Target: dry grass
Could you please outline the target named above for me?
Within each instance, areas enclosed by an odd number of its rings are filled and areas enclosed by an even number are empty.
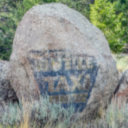
[[[43,107],[41,109],[37,108],[41,105],[37,104],[37,102],[33,102],[33,104],[28,104],[28,103],[23,106],[22,115],[22,117],[20,123],[15,122],[18,120],[16,120],[9,124],[5,122],[4,121],[4,125],[1,125],[0,128],[128,128],[128,120],[127,122],[128,114],[128,106],[125,102],[120,104],[121,103],[116,101],[118,100],[113,100],[106,111],[100,111],[104,113],[100,113],[103,115],[101,119],[99,118],[96,119],[96,120],[88,122],[77,120],[72,120],[73,112],[70,110],[65,110],[59,106],[49,106],[47,106],[51,104],[48,100],[42,102],[45,108],[45,111],[40,112],[40,111]],[[35,105],[37,107],[35,112],[33,116],[36,116],[34,117],[35,118],[31,117],[33,112],[33,105],[35,109]],[[16,116],[17,118],[17,115],[9,115],[7,116],[7,112],[6,114],[6,117],[13,117],[11,118],[15,118],[12,116]],[[49,112],[49,107],[52,109]],[[56,116],[57,111],[59,111],[57,115]],[[14,106],[15,109],[19,109],[17,108]],[[39,114],[37,117],[36,114]],[[65,116],[61,116],[64,115],[65,113]],[[9,120],[9,119],[10,118],[6,119]],[[13,107],[12,105],[11,107]],[[17,114],[19,114],[18,112]],[[12,111],[12,108],[11,109]]]
[[[113,55],[117,63],[117,67],[120,72],[124,72],[127,68],[128,70],[128,54],[115,54],[117,55]]]

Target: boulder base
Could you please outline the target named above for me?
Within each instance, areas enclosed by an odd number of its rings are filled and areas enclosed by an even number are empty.
[[[8,77],[10,64],[8,63],[10,62],[4,61],[1,60],[0,63],[0,105],[4,103],[14,102],[17,101],[17,97],[15,92],[10,83],[10,81]]]

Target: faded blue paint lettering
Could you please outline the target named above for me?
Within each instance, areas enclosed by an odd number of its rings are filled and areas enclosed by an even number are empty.
[[[34,73],[35,80],[37,81],[41,95],[45,95],[46,94],[50,96],[55,96],[66,95],[68,96],[72,94],[87,94],[87,97],[85,97],[85,102],[82,102],[80,101],[76,103],[75,101],[67,101],[67,103],[62,103],[62,104],[65,108],[71,105],[72,104],[75,108],[76,111],[81,111],[85,108],[89,98],[90,98],[91,92],[94,86],[96,81],[96,77],[98,72],[98,66],[97,66],[95,58],[91,56],[85,55],[72,55],[69,51],[61,50],[48,50],[43,52],[39,51],[31,51],[30,54],[32,54],[28,59],[30,63],[31,66],[32,64],[32,69]],[[47,64],[48,70],[46,71],[43,70],[43,68],[39,69],[39,71],[35,61],[38,61],[33,58],[31,57],[35,55],[34,54],[38,55],[40,57],[40,61],[41,60],[48,62]],[[60,64],[61,65],[59,69],[57,70],[54,69],[54,66],[58,65],[56,64]],[[75,83],[72,78],[73,77],[74,77],[76,81],[77,78],[78,83]],[[86,78],[87,75],[90,83],[86,83],[87,79]],[[78,61],[79,59],[80,56],[82,59],[81,63]],[[90,59],[88,66],[87,64],[87,60],[85,59]],[[69,67],[66,67],[66,63],[68,62],[71,64],[67,66]],[[55,61],[56,65],[52,64],[52,60]],[[58,58],[62,61],[57,62]],[[51,86],[53,86],[52,89],[52,91],[50,90]],[[62,78],[65,80],[64,81],[60,79]],[[52,81],[52,84],[49,82]],[[75,84],[79,84],[78,86]],[[41,63],[39,60],[38,60],[40,63]],[[61,88],[58,88],[60,87],[61,85]],[[73,87],[76,86],[75,88]],[[68,58],[67,56],[68,54]],[[74,60],[74,64],[73,62]],[[84,65],[84,69],[83,67]],[[66,85],[65,83],[66,81]],[[69,91],[68,89],[69,87]]]

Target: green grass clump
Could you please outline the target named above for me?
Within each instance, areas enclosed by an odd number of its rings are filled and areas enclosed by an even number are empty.
[[[38,101],[34,101],[30,104],[31,103],[23,103],[23,105],[10,105],[8,109],[3,115],[2,121],[0,127],[1,128],[128,128],[128,119],[127,121],[128,115],[128,106],[126,103],[116,102],[116,100],[112,100],[112,103],[109,105],[107,110],[105,111],[103,111],[101,118],[98,118],[95,120],[90,121],[86,122],[83,120],[79,120],[79,118],[74,114],[74,110],[72,106],[67,109],[65,109],[59,104],[51,103],[49,100],[49,98],[42,98]]]
[[[34,101],[31,103],[23,103],[23,105],[11,104],[9,106],[3,115],[1,124],[1,128],[3,124],[4,127],[9,127],[11,126],[13,128],[43,128],[47,126],[48,127],[53,127],[51,128],[62,125],[66,127],[69,127],[71,123],[72,123],[76,120],[72,120],[73,115],[74,113],[74,109],[72,106],[66,109],[62,107],[60,103],[56,104],[57,103],[52,103],[50,102],[48,97],[44,98],[41,97],[39,101]]]

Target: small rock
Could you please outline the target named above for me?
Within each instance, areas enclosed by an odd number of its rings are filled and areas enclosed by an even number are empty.
[[[128,70],[126,70],[122,75],[120,78],[120,80],[117,88],[115,92],[115,94],[116,98],[120,100],[120,102],[124,102],[127,103],[128,101]]]

